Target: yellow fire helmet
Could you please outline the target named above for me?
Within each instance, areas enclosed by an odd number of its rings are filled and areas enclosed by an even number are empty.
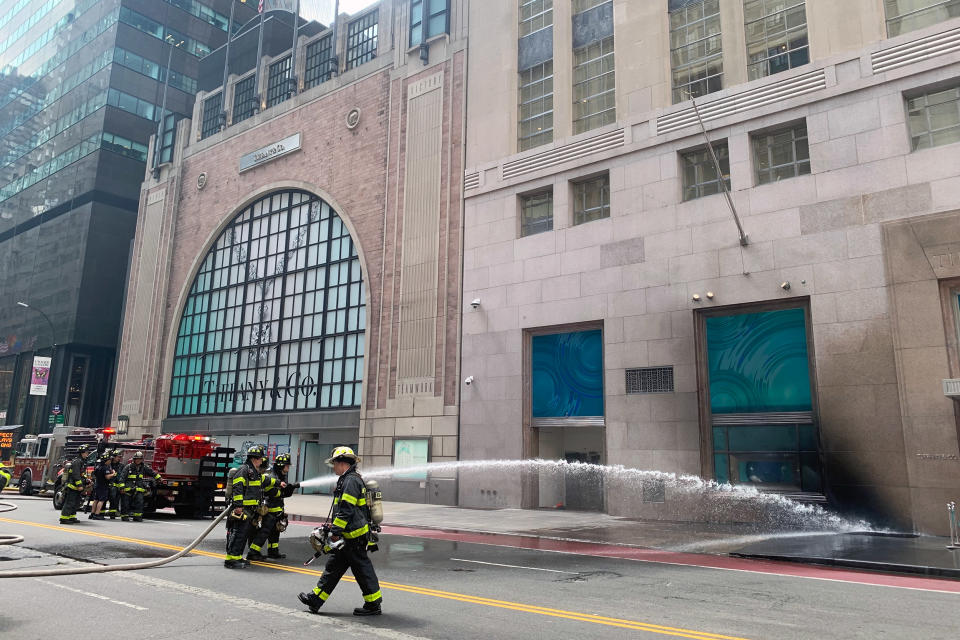
[[[359,463],[361,459],[350,447],[344,446],[340,446],[333,450],[330,457],[325,461],[327,465],[332,465],[333,462],[338,459],[344,459],[349,460],[354,464]]]

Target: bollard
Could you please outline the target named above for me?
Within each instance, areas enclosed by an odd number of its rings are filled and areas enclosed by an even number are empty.
[[[946,546],[948,549],[953,550],[960,548],[960,531],[958,531],[958,525],[956,513],[956,503],[951,501],[952,502],[947,503],[947,510],[950,533],[950,544]]]

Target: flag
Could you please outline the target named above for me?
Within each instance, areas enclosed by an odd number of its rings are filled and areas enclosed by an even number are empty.
[[[264,9],[264,0],[259,0],[258,9],[258,13],[263,13]]]

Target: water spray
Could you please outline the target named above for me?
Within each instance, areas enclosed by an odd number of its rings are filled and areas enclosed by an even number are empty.
[[[389,479],[394,476],[416,473],[488,472],[527,473],[557,477],[572,474],[612,486],[625,486],[629,495],[639,495],[645,487],[661,487],[672,502],[685,507],[701,522],[753,522],[757,525],[784,530],[829,531],[855,531],[874,530],[869,523],[861,520],[853,521],[831,512],[819,505],[800,503],[780,494],[764,492],[753,486],[720,483],[693,475],[644,470],[617,465],[605,465],[557,460],[531,459],[527,460],[490,460],[437,462],[405,467],[374,467],[363,471],[363,478]],[[337,475],[327,474],[301,482],[302,488],[320,488],[336,484]]]

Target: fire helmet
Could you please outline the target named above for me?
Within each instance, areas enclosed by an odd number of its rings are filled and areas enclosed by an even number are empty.
[[[350,447],[344,446],[340,446],[333,450],[330,457],[326,461],[327,465],[332,465],[333,462],[340,460],[349,462],[352,464],[356,464],[360,462],[361,458],[355,454],[355,452]]]
[[[247,451],[246,455],[247,459],[254,458],[264,458],[264,452],[262,447],[258,445],[250,447]]]
[[[134,460],[143,459],[144,455],[142,451],[138,451],[134,453],[133,458]]]
[[[122,451],[119,449],[113,449],[110,454],[110,455],[115,457],[118,456],[122,456]]]
[[[289,454],[284,453],[277,456],[274,461],[274,467],[280,467],[291,464],[291,458]]]

